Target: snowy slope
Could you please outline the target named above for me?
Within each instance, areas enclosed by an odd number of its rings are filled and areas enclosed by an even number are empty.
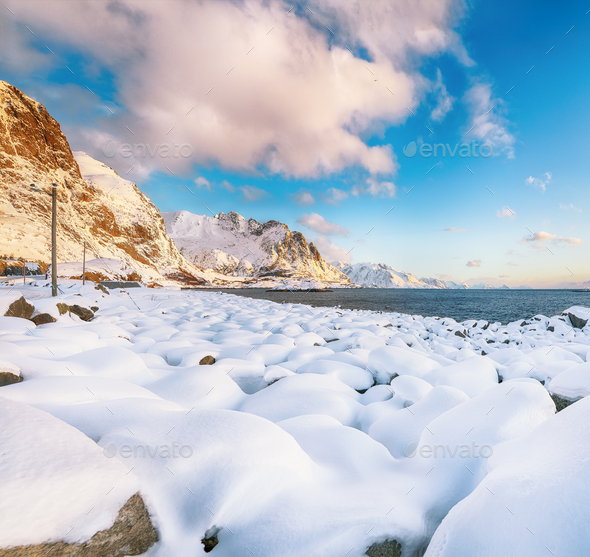
[[[361,263],[351,264],[344,262],[334,262],[333,264],[349,277],[352,282],[361,286],[376,288],[433,288],[444,289],[448,288],[443,281],[436,279],[420,279],[412,274],[397,270],[385,264],[377,263]]]
[[[325,261],[313,243],[308,243],[301,233],[290,230],[285,224],[272,220],[265,223],[260,223],[253,219],[247,220],[236,212],[221,213],[212,217],[193,214],[187,211],[163,213],[168,234],[174,241],[182,254],[191,262],[204,269],[209,269],[232,276],[251,277],[287,277],[308,278],[324,281],[347,283],[348,279],[345,275]]]

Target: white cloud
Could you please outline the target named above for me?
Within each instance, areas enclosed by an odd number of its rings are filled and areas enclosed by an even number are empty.
[[[28,76],[35,67],[47,73],[64,61],[31,45],[33,41],[79,51],[88,72],[112,74],[116,90],[112,114],[103,114],[92,126],[124,143],[130,140],[152,145],[175,141],[192,149],[192,156],[141,161],[155,169],[187,172],[196,164],[216,164],[235,170],[256,170],[263,166],[272,172],[299,177],[335,172],[356,165],[375,175],[395,173],[395,158],[390,146],[368,146],[362,139],[377,126],[403,124],[429,85],[409,61],[452,52],[463,64],[472,64],[455,30],[465,9],[455,0],[428,2],[376,0],[361,2],[328,0],[319,6],[311,4],[315,17],[307,10],[294,10],[287,16],[284,2],[261,0],[223,2],[212,0],[177,3],[177,10],[162,2],[105,2],[56,0],[51,2],[20,3],[13,17],[7,19],[0,42],[0,56]],[[130,165],[117,154],[113,165],[126,172]],[[103,145],[81,145],[96,157]],[[353,55],[346,47],[368,53],[369,61]],[[334,38],[318,21],[323,21],[338,34]],[[23,26],[28,25],[36,34],[32,36]],[[90,97],[102,106],[98,95]]]
[[[206,178],[199,176],[201,177],[197,177],[194,181],[197,187],[200,188],[204,188],[210,191],[211,189],[211,183]]]
[[[543,249],[548,244],[560,245],[567,244],[573,247],[577,247],[583,243],[580,238],[570,237],[564,237],[549,233],[545,231],[540,231],[532,234],[532,235],[524,237],[520,242],[522,244],[530,243],[535,249]]]
[[[482,262],[481,259],[476,259],[478,260],[469,260],[466,265],[466,266],[471,267],[480,267]]]
[[[446,228],[445,231],[450,232],[469,232],[469,230],[465,228],[458,228],[453,227],[449,228]]]
[[[325,202],[336,205],[349,197],[349,193],[343,190],[336,188],[332,187],[327,190],[324,196]]]
[[[320,253],[325,260],[329,262],[336,261],[340,261],[351,262],[351,255],[349,251],[335,244],[327,237],[319,236],[313,242],[320,252]]]
[[[496,216],[501,219],[512,220],[516,217],[516,212],[512,209],[507,206],[503,207],[505,208],[500,209],[496,212]]]
[[[301,190],[292,196],[294,202],[298,205],[303,206],[307,206],[312,205],[316,202],[312,194],[304,190]]]
[[[396,196],[396,187],[394,183],[389,181],[382,181],[372,178],[368,178],[366,181],[367,186],[354,186],[351,191],[352,195],[357,196],[364,194],[369,194],[376,197],[388,197],[392,198]]]
[[[526,184],[531,186],[543,190],[541,191],[546,191],[546,188],[552,178],[552,172],[546,172],[538,177],[529,176],[525,181]]]
[[[495,154],[504,153],[510,158],[514,158],[514,149],[515,137],[508,131],[509,122],[502,114],[504,103],[502,99],[494,98],[490,83],[476,82],[463,96],[470,115],[470,120],[464,141],[477,140],[492,146]]]
[[[433,87],[433,91],[437,99],[437,105],[431,113],[430,118],[436,122],[441,122],[452,108],[453,103],[455,100],[448,92],[442,80],[442,74],[439,68],[437,71],[437,79]]]
[[[300,224],[322,235],[348,235],[349,231],[344,227],[335,223],[328,221],[322,216],[316,213],[309,214],[304,214],[296,221]]]
[[[269,197],[270,195],[266,190],[252,186],[246,185],[238,188],[242,193],[245,202],[255,202],[265,197]]]
[[[582,213],[582,209],[573,205],[573,204],[566,205],[564,204],[560,204],[559,207],[562,210],[570,210],[574,212]]]

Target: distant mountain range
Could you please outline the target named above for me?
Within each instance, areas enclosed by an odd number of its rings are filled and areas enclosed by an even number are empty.
[[[336,261],[331,264],[339,269],[350,278],[351,282],[364,287],[373,288],[396,288],[433,289],[510,289],[506,284],[498,288],[492,285],[482,283],[470,286],[465,283],[456,283],[452,281],[444,281],[434,278],[419,278],[413,274],[398,270],[385,264],[364,262],[352,264],[340,261]],[[521,286],[517,289],[531,289],[527,286]]]

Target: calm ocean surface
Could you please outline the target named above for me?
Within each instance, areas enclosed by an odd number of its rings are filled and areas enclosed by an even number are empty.
[[[336,289],[332,292],[319,293],[311,292],[267,292],[263,289],[230,289],[222,291],[232,294],[254,298],[261,298],[280,303],[300,303],[316,306],[341,306],[341,308],[404,313],[413,315],[451,317],[458,321],[470,319],[484,319],[489,321],[506,323],[520,319],[526,319],[538,314],[549,316],[559,315],[564,310],[575,305],[590,307],[590,292],[573,292],[569,290],[478,290],[394,289]]]

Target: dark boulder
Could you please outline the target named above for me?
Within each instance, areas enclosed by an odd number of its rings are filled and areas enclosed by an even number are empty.
[[[200,360],[199,365],[213,365],[216,361],[214,357],[210,355],[207,355]]]
[[[120,510],[114,523],[109,529],[98,532],[89,540],[81,544],[70,544],[62,542],[41,544],[33,546],[21,546],[8,549],[0,549],[0,557],[119,557],[140,555],[146,552],[158,539],[157,534],[151,522],[148,511],[140,494],[136,493],[125,504]]]
[[[4,316],[10,317],[14,317],[26,319],[30,319],[31,316],[34,310],[34,306],[26,301],[24,297],[21,297],[12,303],[9,307]]]
[[[18,375],[8,372],[0,372],[0,387],[17,383],[22,382],[23,380],[22,376]]]
[[[588,322],[588,320],[583,319],[571,313],[566,314],[570,319],[571,323],[574,328],[583,329],[586,325]]]
[[[55,322],[56,320],[54,317],[47,313],[41,313],[31,318],[31,321],[38,325],[46,324]]]
[[[82,307],[78,305],[71,305],[68,310],[79,317],[84,321],[88,321],[94,317],[94,313],[90,309]]]
[[[393,540],[388,540],[381,543],[376,543],[368,548],[365,554],[369,557],[401,557],[402,553],[402,547],[397,541]]]

